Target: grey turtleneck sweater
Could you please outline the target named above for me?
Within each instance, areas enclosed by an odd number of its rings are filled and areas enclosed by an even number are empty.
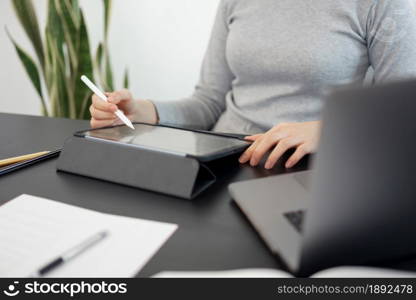
[[[200,79],[193,95],[186,99],[171,101],[154,101],[160,118],[160,122],[195,128],[238,133],[253,133],[264,132],[280,122],[303,122],[319,119],[322,103],[321,91],[333,86],[363,83],[369,68],[373,70],[372,82],[376,83],[416,77],[416,17],[413,4],[415,0],[221,0],[208,49],[203,64]]]

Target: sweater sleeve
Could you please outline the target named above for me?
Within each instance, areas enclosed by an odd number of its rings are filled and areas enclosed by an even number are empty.
[[[381,83],[389,81],[408,79],[416,77],[416,15],[413,0],[376,0],[372,7],[367,22],[367,43],[369,56],[371,64],[374,70],[374,83]]]
[[[156,107],[160,123],[169,124],[207,130],[211,129],[215,124],[225,109],[226,104],[225,101],[226,95],[231,89],[231,84],[233,79],[233,75],[229,68],[226,57],[226,43],[229,31],[228,26],[227,0],[222,0],[220,3],[213,29],[208,47],[203,63],[199,82],[196,87],[194,93],[191,97],[184,99],[172,101],[152,101]]]

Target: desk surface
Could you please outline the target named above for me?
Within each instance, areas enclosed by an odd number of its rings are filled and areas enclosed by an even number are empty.
[[[239,165],[235,157],[219,161],[213,167],[219,179],[216,184],[192,202],[185,200],[69,174],[56,172],[56,159],[45,162],[0,178],[0,204],[12,199],[22,194],[29,194],[55,200],[61,202],[111,214],[147,219],[178,224],[179,228],[176,232],[137,276],[150,276],[162,270],[217,270],[247,268],[281,268],[278,260],[271,254],[236,206],[232,202],[227,190],[228,183],[262,177],[287,172],[281,165],[271,172],[260,168]],[[0,159],[30,153],[61,148],[65,139],[76,131],[88,128],[89,122],[7,114],[0,114]],[[397,267],[416,270],[416,259],[410,261],[395,263]],[[305,162],[294,171],[305,170]]]

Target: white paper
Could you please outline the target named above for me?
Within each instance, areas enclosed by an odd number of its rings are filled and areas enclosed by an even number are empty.
[[[242,269],[240,270],[216,271],[166,271],[159,273],[154,276],[156,278],[288,278],[293,276],[281,270],[267,269]]]
[[[135,275],[151,258],[174,232],[178,225],[110,215],[96,212],[28,195],[23,195],[0,207],[0,277],[27,277],[44,265],[95,234],[99,232],[106,231],[110,235],[77,257],[48,274],[49,277],[130,277]]]
[[[349,266],[344,267],[339,267],[333,268],[326,270],[321,271],[313,275],[312,277],[317,278],[416,278],[416,273],[404,271],[388,269],[376,268],[369,267]]]
[[[242,269],[238,270],[218,271],[193,271],[189,272],[185,271],[166,271],[159,273],[154,276],[156,278],[293,278],[292,274],[276,269]],[[416,273],[396,270],[376,268],[352,266],[348,266],[346,267],[337,267],[321,271],[310,277],[315,278],[416,278]]]

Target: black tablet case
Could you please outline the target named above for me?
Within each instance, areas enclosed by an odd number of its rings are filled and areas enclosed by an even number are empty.
[[[194,158],[141,148],[125,144],[96,139],[90,139],[83,137],[78,133],[66,141],[57,164],[57,170],[62,171],[144,189],[188,199],[193,199],[216,181],[216,177],[206,165]]]

